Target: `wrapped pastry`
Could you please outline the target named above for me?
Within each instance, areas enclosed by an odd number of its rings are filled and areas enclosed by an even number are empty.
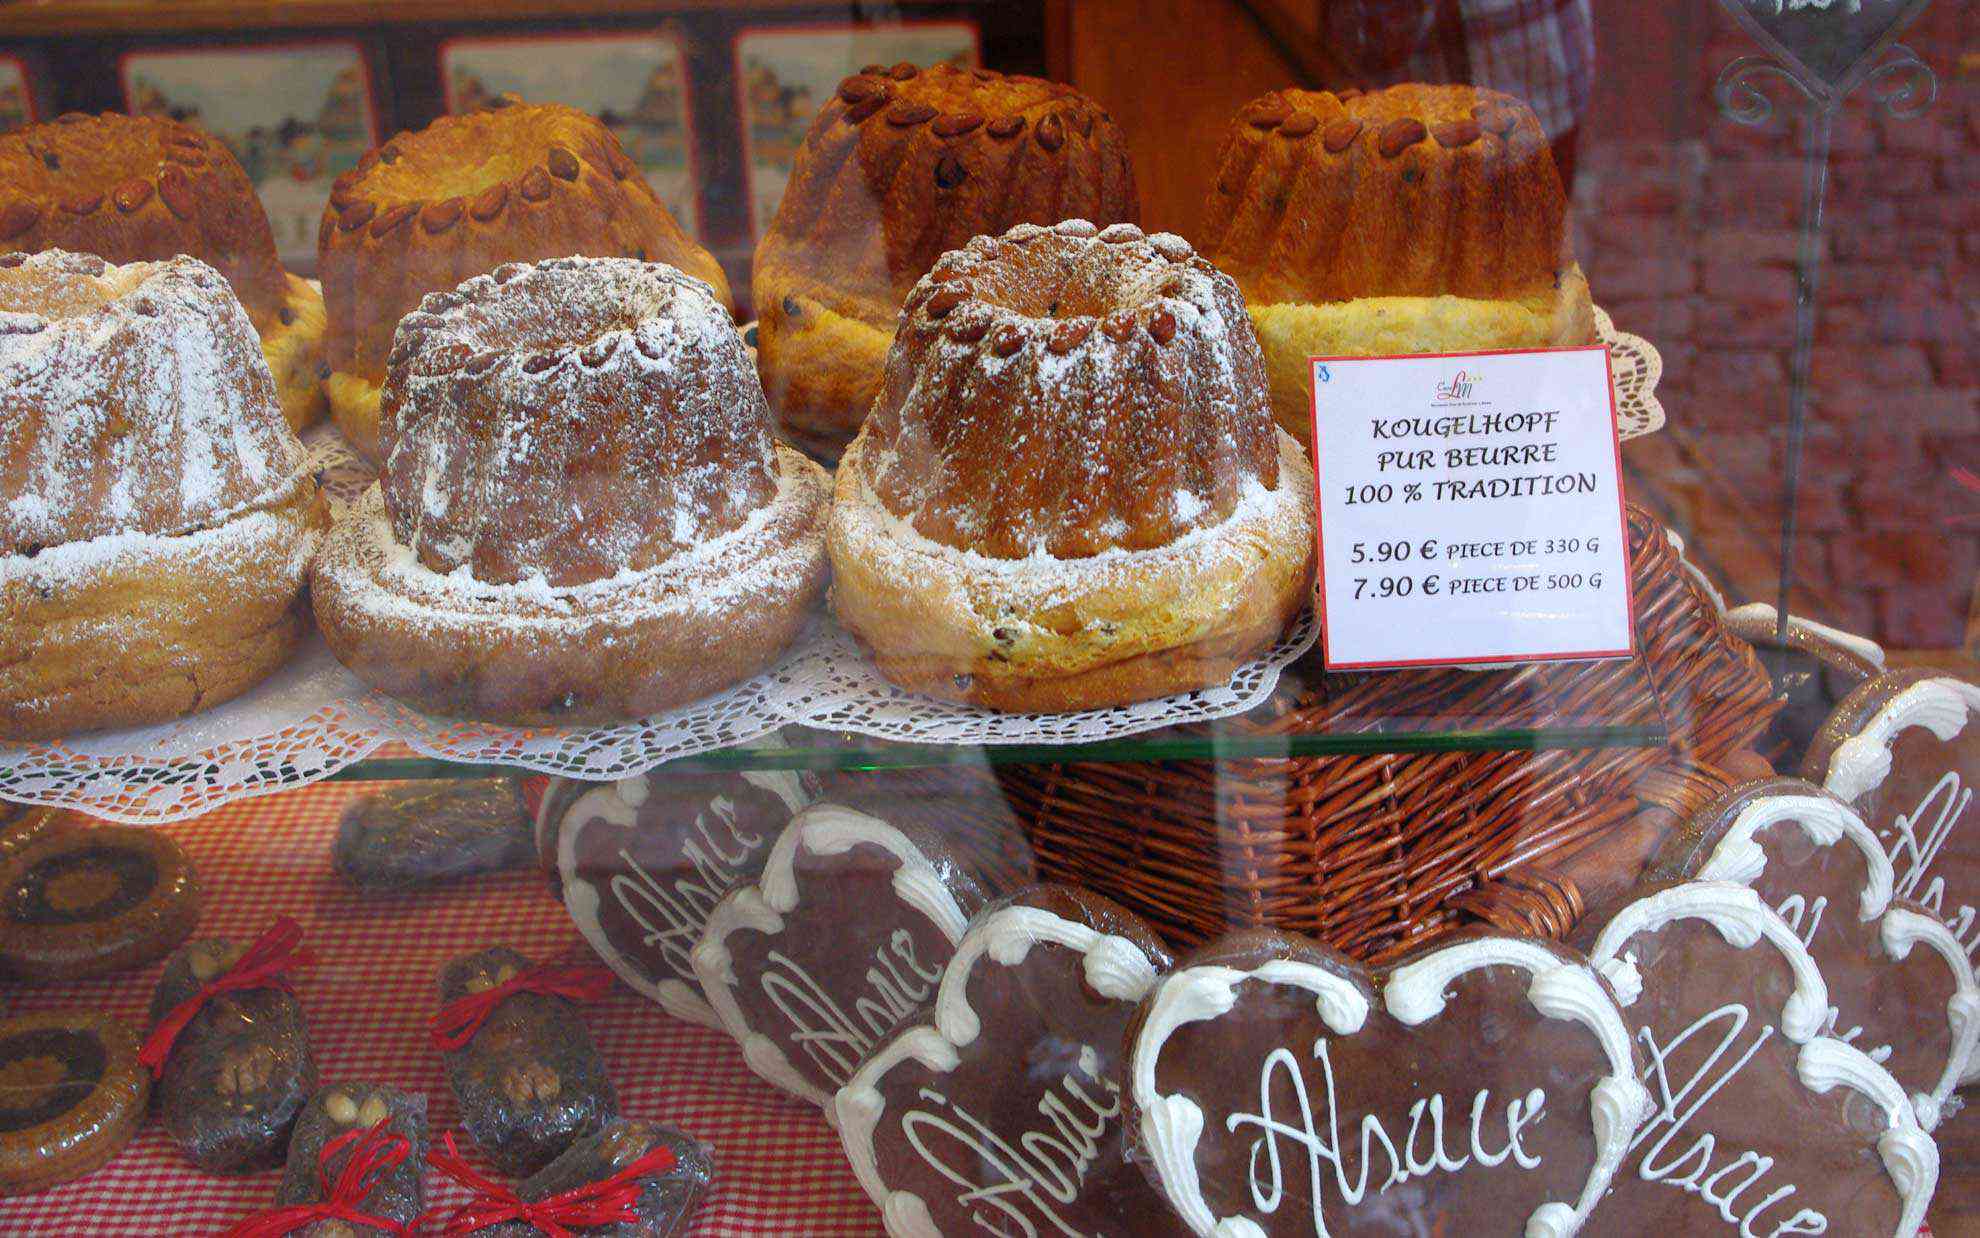
[[[618,1114],[618,1101],[596,1046],[571,1002],[595,999],[611,989],[612,974],[602,967],[536,968],[528,957],[503,946],[459,956],[443,969],[440,979],[441,1010],[434,1020],[434,1035],[467,1130],[493,1165],[506,1175],[523,1176],[542,1168],[579,1137],[590,1133]]]
[[[424,1173],[428,1143],[426,1097],[375,1083],[349,1082],[324,1087],[305,1105],[289,1144],[287,1170],[275,1200],[284,1215],[301,1220],[310,1206],[333,1203],[346,1218],[341,1220],[314,1219],[291,1232],[311,1238],[360,1238],[397,1232],[417,1219],[424,1206]],[[352,1211],[388,1224],[369,1227],[348,1219]]]
[[[711,1149],[674,1128],[650,1121],[616,1119],[584,1138],[513,1190],[479,1176],[456,1154],[449,1135],[445,1149],[431,1158],[436,1169],[477,1192],[474,1199],[449,1213],[444,1232],[488,1238],[528,1238],[544,1232],[578,1232],[590,1238],[672,1238],[685,1232],[713,1177]]]
[[[384,792],[355,799],[344,809],[333,851],[333,867],[354,884],[367,891],[394,891],[524,865],[534,854],[530,820],[515,780],[439,780],[407,782]]]
[[[210,1173],[247,1173],[279,1165],[299,1111],[318,1084],[302,1006],[285,979],[289,969],[309,959],[300,948],[301,929],[284,918],[247,949],[222,938],[198,939],[177,950],[165,965],[150,1005],[151,1031],[140,1058],[154,1072],[162,1123],[188,1162]]]

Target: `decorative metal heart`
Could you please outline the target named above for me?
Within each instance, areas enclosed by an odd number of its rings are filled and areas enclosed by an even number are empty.
[[[1742,26],[1812,94],[1839,99],[1850,92],[1869,71],[1882,51],[1927,7],[1931,0],[1720,0]]]

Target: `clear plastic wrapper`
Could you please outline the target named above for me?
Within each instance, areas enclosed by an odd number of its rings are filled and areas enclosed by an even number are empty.
[[[343,1082],[325,1086],[309,1099],[297,1121],[289,1144],[287,1167],[275,1202],[280,1206],[320,1202],[324,1197],[324,1178],[334,1181],[356,1149],[355,1141],[323,1157],[324,1146],[351,1132],[363,1133],[385,1120],[389,1132],[405,1139],[410,1147],[404,1159],[378,1175],[357,1206],[363,1213],[400,1226],[412,1222],[424,1207],[428,1124],[426,1096],[375,1083]],[[316,1221],[296,1232],[304,1238],[363,1238],[397,1231],[337,1221]]]
[[[280,987],[260,987],[217,993],[200,1008],[175,1038],[157,1081],[158,1107],[164,1127],[189,1162],[211,1173],[248,1173],[280,1165],[299,1112],[317,1086],[318,1076],[301,1001]],[[227,970],[241,955],[241,947],[225,938],[191,940],[167,961],[149,1007],[153,1028],[206,983]]]
[[[339,873],[363,890],[379,892],[397,891],[527,864],[534,852],[530,818],[514,779],[413,781],[354,801],[344,811],[333,852],[333,863]]]
[[[619,1118],[579,1141],[517,1188],[518,1196],[533,1203],[567,1193],[608,1178],[655,1147],[663,1146],[675,1154],[673,1168],[639,1177],[640,1189],[633,1206],[637,1220],[574,1229],[588,1238],[673,1238],[687,1233],[696,1209],[713,1181],[714,1163],[711,1149],[678,1130],[656,1122]],[[506,1221],[474,1231],[478,1238],[531,1238],[542,1231],[523,1221]]]
[[[444,1052],[446,1070],[466,1128],[488,1160],[505,1175],[521,1177],[542,1168],[579,1137],[591,1133],[618,1114],[618,1100],[591,1035],[574,1007],[561,997],[519,991],[501,1000],[463,1048]],[[441,1007],[478,992],[484,992],[533,968],[529,957],[506,947],[492,947],[455,958],[440,973]]]

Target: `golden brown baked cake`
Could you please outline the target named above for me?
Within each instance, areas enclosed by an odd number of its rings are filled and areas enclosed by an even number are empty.
[[[634,719],[696,699],[762,670],[792,641],[824,588],[825,474],[796,451],[774,445],[760,390],[733,322],[711,287],[666,265],[627,259],[568,258],[508,265],[425,299],[399,328],[382,400],[386,457],[381,483],[333,533],[312,577],[317,618],[334,653],[374,687],[429,711],[526,726]]]
[[[227,277],[259,336],[287,419],[298,432],[322,417],[322,298],[313,285],[281,269],[271,228],[251,182],[224,143],[189,125],[163,118],[73,113],[0,137],[0,252],[59,249],[95,254],[115,263],[168,259],[184,254],[208,263]]]
[[[227,279],[194,258],[113,266],[96,256],[52,252],[0,257],[0,645],[0,740],[55,738],[79,730],[165,721],[225,701],[255,684],[289,657],[307,627],[303,580],[328,518],[300,444],[283,417],[258,340]]]
[[[337,180],[319,232],[319,268],[328,315],[326,387],[333,418],[352,444],[371,460],[379,459],[379,396],[394,330],[421,299],[506,263],[569,256],[628,257],[669,263],[713,285],[722,304],[729,304],[728,286],[717,262],[687,237],[610,131],[591,116],[566,106],[523,104],[506,95],[479,112],[441,118],[419,131],[398,134]]]
[[[1110,706],[1215,684],[1272,643],[1308,602],[1315,550],[1311,481],[1300,447],[1273,426],[1256,341],[1236,286],[1176,236],[1069,220],[1049,230],[1026,224],[945,256],[907,299],[875,409],[838,468],[831,528],[834,609],[891,680],[916,691],[1008,710],[1061,711]]]
[[[770,403],[788,437],[824,459],[836,458],[872,407],[902,300],[937,259],[977,235],[1001,233],[1019,223],[1051,224],[1074,217],[1105,224],[1139,220],[1134,181],[1122,135],[1104,109],[1069,87],[1035,78],[939,65],[923,71],[904,63],[887,70],[875,65],[842,81],[811,126],[797,157],[779,209],[754,258],[753,291],[759,322],[759,368]]]
[[[1281,90],[1252,101],[1236,116],[1206,212],[1203,253],[1242,287],[1267,363],[1279,423],[1303,441],[1310,437],[1309,356],[1371,355],[1583,344],[1596,338],[1587,284],[1570,251],[1565,197],[1546,137],[1531,109],[1515,98],[1478,87],[1405,84],[1366,94]]]

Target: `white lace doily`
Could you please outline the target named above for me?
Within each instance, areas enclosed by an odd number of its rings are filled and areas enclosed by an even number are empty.
[[[592,780],[627,778],[669,761],[746,743],[793,722],[895,740],[945,744],[1073,743],[1115,738],[1174,724],[1206,721],[1249,710],[1269,696],[1283,669],[1313,645],[1319,628],[1309,611],[1287,638],[1222,686],[1130,706],[1062,715],[1009,715],[912,696],[883,680],[844,632],[823,616],[781,663],[748,681],[684,708],[630,723],[600,727],[523,729],[431,717],[366,688],[314,635],[280,673],[232,702],[165,726],[96,734],[58,744],[0,745],[0,798],[82,810],[107,819],[133,823],[166,822],[204,813],[233,800],[299,786],[328,777],[395,739],[430,757],[462,763],[515,766]]]
[[[1597,305],[1594,312],[1599,341],[1609,346],[1620,438],[1626,440],[1650,434],[1662,429],[1666,423],[1664,411],[1656,396],[1656,389],[1662,374],[1662,360],[1655,347],[1643,338],[1617,329],[1608,313]]]
[[[1062,715],[1007,714],[915,696],[887,683],[838,626],[822,616],[780,664],[744,683],[669,714],[609,727],[520,729],[431,718],[372,691],[336,661],[314,633],[287,667],[239,699],[170,725],[92,735],[55,744],[0,745],[0,799],[78,809],[109,820],[152,824],[194,816],[242,798],[291,788],[329,777],[395,739],[430,757],[465,763],[508,765],[596,780],[630,777],[664,762],[743,744],[790,723],[926,745],[1081,744],[1243,713],[1267,699],[1284,669],[1316,643],[1319,625],[1310,611],[1280,643],[1221,686],[1141,704]],[[1665,424],[1654,390],[1662,368],[1656,349],[1638,337],[1616,331],[1606,312],[1596,309],[1598,331],[1612,348],[1621,434],[1626,439],[1654,432]],[[372,470],[333,432],[322,428],[306,438],[311,463],[338,517],[376,479]]]

